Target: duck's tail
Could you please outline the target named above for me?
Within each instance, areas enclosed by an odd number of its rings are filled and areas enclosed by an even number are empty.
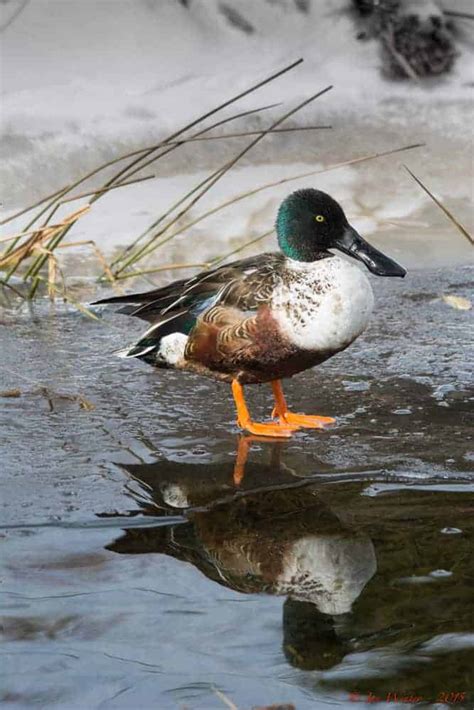
[[[174,367],[183,359],[188,337],[187,333],[194,324],[195,319],[186,308],[168,315],[152,325],[141,337],[136,343],[115,352],[116,356],[127,359],[132,358],[137,358],[158,367]]]

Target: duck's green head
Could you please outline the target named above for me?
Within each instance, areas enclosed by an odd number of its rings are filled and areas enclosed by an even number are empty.
[[[364,263],[371,272],[380,276],[405,276],[406,270],[394,261],[367,243],[349,223],[341,206],[329,194],[313,189],[303,189],[291,193],[281,204],[277,215],[276,228],[280,248],[286,256],[297,261],[310,262],[318,259],[331,249],[337,249]]]

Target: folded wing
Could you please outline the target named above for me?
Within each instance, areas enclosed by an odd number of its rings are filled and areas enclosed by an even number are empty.
[[[222,333],[220,347],[231,342],[235,345],[240,338],[249,339],[253,326],[252,316],[259,307],[269,302],[279,277],[279,271],[284,261],[284,256],[277,253],[267,253],[241,260],[203,272],[188,280],[180,280],[158,289],[142,293],[115,297],[101,300],[96,304],[125,304],[119,311],[145,320],[152,324],[136,344],[126,352],[126,357],[140,357],[156,364],[156,354],[164,337],[176,333],[189,336],[198,323],[198,332],[193,334],[189,347],[188,355],[202,351],[210,334]]]

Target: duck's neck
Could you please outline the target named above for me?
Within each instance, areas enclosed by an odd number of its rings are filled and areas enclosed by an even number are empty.
[[[285,256],[294,261],[305,263],[312,263],[333,255],[329,252],[321,249],[317,249],[302,238],[300,238],[296,235],[279,237],[278,238],[279,247]]]
[[[330,254],[317,247],[313,235],[307,231],[307,228],[296,220],[290,213],[284,210],[280,209],[276,224],[276,228],[279,247],[285,256],[295,261],[306,262],[311,262],[316,261]]]

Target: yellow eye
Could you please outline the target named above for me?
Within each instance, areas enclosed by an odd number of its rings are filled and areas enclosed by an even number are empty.
[[[319,222],[323,222],[325,221],[325,217],[322,215],[316,215],[315,218],[316,221]]]

